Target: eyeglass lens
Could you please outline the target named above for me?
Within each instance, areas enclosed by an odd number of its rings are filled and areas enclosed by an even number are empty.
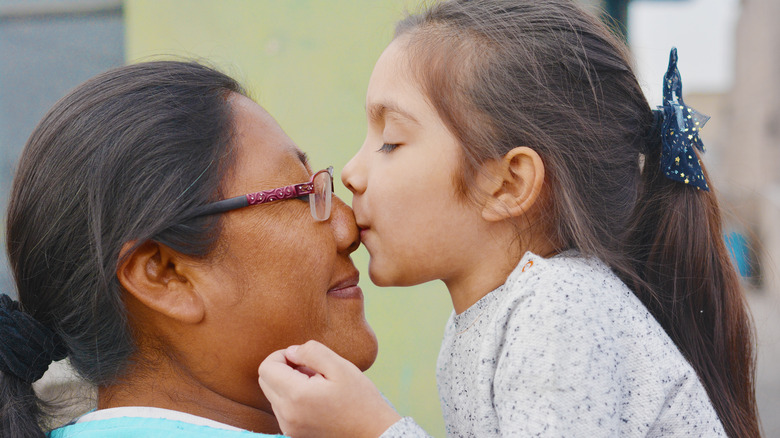
[[[314,179],[314,192],[310,194],[310,204],[312,216],[317,220],[322,221],[326,220],[330,217],[331,207],[332,191],[330,174],[327,172],[320,172]]]

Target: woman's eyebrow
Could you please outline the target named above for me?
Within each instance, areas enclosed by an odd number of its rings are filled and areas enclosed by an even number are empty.
[[[296,153],[301,162],[308,168],[309,160],[309,158],[307,154],[299,149],[296,148]]]
[[[369,119],[376,122],[385,120],[388,115],[391,114],[402,119],[405,119],[419,125],[419,122],[410,114],[402,109],[396,104],[389,102],[385,102],[368,105],[366,111]]]

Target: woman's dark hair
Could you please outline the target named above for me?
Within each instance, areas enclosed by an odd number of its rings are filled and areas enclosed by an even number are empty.
[[[559,250],[575,248],[585,255],[597,257],[610,265],[652,313],[697,372],[729,437],[752,437],[760,435],[754,388],[753,332],[740,283],[723,242],[720,211],[714,194],[668,180],[660,172],[661,135],[649,136],[654,117],[632,70],[630,57],[624,44],[595,18],[568,0],[484,0],[478,1],[456,0],[439,3],[398,23],[395,40],[404,45],[414,79],[462,147],[462,174],[457,182],[461,193],[471,197],[474,179],[482,164],[499,158],[516,146],[530,146],[541,156],[545,166],[546,205],[542,215]]]
[[[26,312],[61,336],[67,348],[71,364],[82,377],[96,385],[105,385],[122,376],[135,349],[116,272],[123,244],[153,240],[192,257],[206,257],[213,248],[220,232],[217,216],[188,220],[197,207],[219,198],[221,181],[232,165],[233,118],[229,98],[230,93],[246,94],[236,81],[214,69],[192,62],[162,61],[137,64],[111,70],[83,83],[54,105],[34,130],[25,147],[15,175],[7,217],[7,241],[9,257],[21,305]],[[0,435],[10,437],[42,437],[42,405],[29,384],[9,374],[0,374]]]

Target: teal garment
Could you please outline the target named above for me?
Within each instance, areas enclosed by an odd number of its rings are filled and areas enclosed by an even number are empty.
[[[207,437],[220,438],[243,438],[280,437],[280,435],[271,435],[242,431],[234,431],[193,424],[180,421],[158,418],[128,417],[118,417],[109,419],[97,420],[67,425],[53,430],[46,435],[50,438],[161,438]]]

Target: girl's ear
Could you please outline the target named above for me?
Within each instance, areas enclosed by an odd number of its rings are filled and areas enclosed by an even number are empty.
[[[498,221],[521,216],[527,213],[539,199],[543,187],[545,172],[544,165],[540,156],[536,151],[528,147],[516,147],[508,152],[502,159],[487,166],[488,176],[480,181],[480,185],[487,192],[488,196],[482,211],[482,217],[487,221]]]
[[[126,242],[120,253],[121,263],[117,270],[117,277],[124,289],[138,301],[154,312],[183,323],[192,324],[200,322],[205,314],[205,304],[192,281],[194,265],[185,261],[181,255],[164,245],[148,240],[135,248],[136,242]]]

